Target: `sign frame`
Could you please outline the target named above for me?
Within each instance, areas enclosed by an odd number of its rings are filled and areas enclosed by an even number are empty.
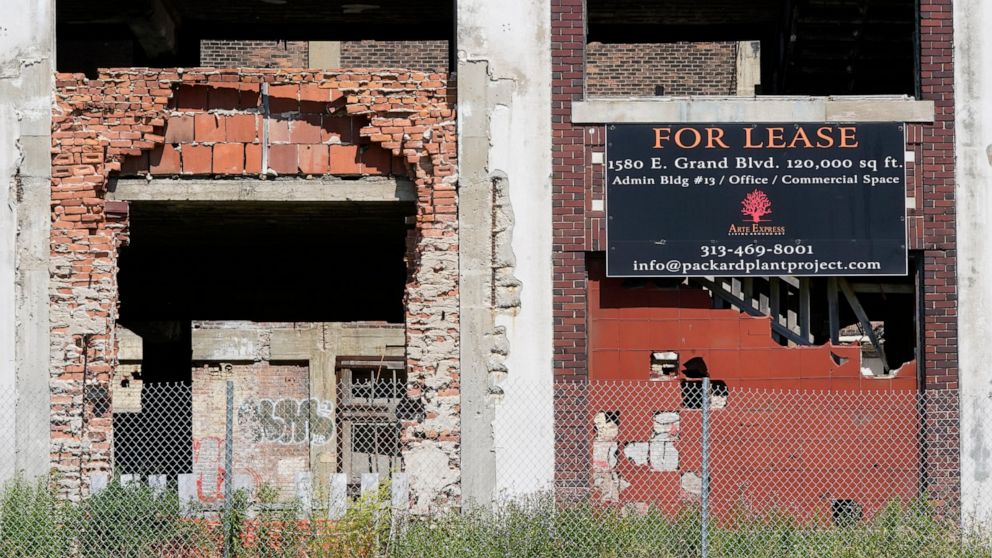
[[[902,277],[910,275],[909,258],[909,221],[906,190],[908,169],[906,164],[907,126],[906,122],[850,122],[828,121],[797,121],[793,122],[695,122],[624,123],[618,122],[605,124],[603,184],[605,223],[605,244],[606,276],[612,278],[669,278],[710,277],[720,278],[735,277]],[[902,191],[901,216],[901,269],[896,272],[861,272],[850,270],[839,270],[835,272],[800,272],[776,274],[757,271],[749,273],[741,271],[721,272],[716,270],[689,274],[671,272],[643,273],[611,273],[611,255],[614,247],[610,240],[610,224],[614,217],[610,212],[610,182],[612,172],[610,166],[611,131],[618,126],[633,127],[644,127],[697,128],[734,126],[742,128],[775,127],[798,127],[800,126],[855,127],[866,125],[887,125],[896,127],[901,134],[900,155],[898,161],[901,165],[900,186]],[[858,187],[865,187],[862,183]]]

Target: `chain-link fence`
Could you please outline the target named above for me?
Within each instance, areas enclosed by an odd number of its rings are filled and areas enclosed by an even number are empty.
[[[355,376],[351,385],[338,387],[336,403],[255,392],[248,396],[231,380],[204,385],[147,383],[114,390],[87,389],[76,395],[44,394],[55,410],[51,424],[6,423],[0,453],[9,464],[26,428],[38,428],[35,437],[50,439],[51,474],[32,477],[9,472],[0,496],[0,557],[160,557],[367,556],[722,557],[726,556],[809,557],[992,556],[989,538],[960,529],[957,396],[877,389],[855,392],[732,389],[710,380],[562,383],[539,390],[511,389],[495,405],[497,479],[492,506],[426,515],[412,513],[411,501],[437,486],[431,470],[405,471],[410,443],[401,436],[402,421],[431,419],[410,412],[406,385],[391,378]],[[516,414],[548,417],[544,427],[508,429],[497,423]],[[13,392],[0,396],[4,410],[18,408]],[[532,444],[504,443],[516,435]]]

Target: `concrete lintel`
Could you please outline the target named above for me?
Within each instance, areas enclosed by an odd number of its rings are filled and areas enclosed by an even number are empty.
[[[192,361],[258,361],[263,359],[263,346],[265,342],[261,330],[221,329],[194,329],[192,333]]]
[[[333,179],[313,179],[265,180],[246,178],[217,180],[205,179],[121,179],[110,182],[106,199],[132,201],[213,201],[217,202],[240,201],[306,202],[416,202],[416,186],[409,180],[386,178],[364,178],[355,180]]]
[[[578,102],[573,105],[573,123],[638,123],[671,122],[698,123],[727,122],[933,122],[935,110],[933,101],[922,101],[903,96],[845,96],[823,97],[774,96],[762,97],[714,97],[601,99]]]

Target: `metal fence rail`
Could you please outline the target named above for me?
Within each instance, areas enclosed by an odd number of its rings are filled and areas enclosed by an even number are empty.
[[[989,540],[960,530],[957,421],[959,404],[956,396],[876,389],[856,392],[733,390],[705,379],[699,381],[563,383],[548,391],[511,390],[499,405],[504,413],[540,406],[554,416],[553,447],[537,453],[496,448],[502,466],[499,485],[510,489],[495,495],[493,507],[427,516],[410,514],[414,485],[430,484],[405,473],[396,399],[405,397],[405,385],[352,385],[347,408],[331,409],[308,402],[260,399],[238,403],[235,381],[209,393],[185,384],[147,384],[127,393],[92,392],[78,400],[86,414],[71,426],[81,435],[75,440],[60,426],[51,437],[52,474],[40,477],[10,476],[0,490],[0,557],[77,557],[448,556],[650,557],[801,556],[992,556]],[[12,462],[14,436],[2,436],[0,461]],[[0,395],[0,407],[15,409],[14,393]],[[111,421],[110,437],[99,434],[100,421]]]

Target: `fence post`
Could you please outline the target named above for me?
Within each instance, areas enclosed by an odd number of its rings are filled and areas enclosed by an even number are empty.
[[[224,458],[224,558],[230,558],[231,552],[231,546],[232,526],[231,519],[233,492],[233,420],[234,382],[229,379],[226,383],[226,422]]]
[[[701,554],[702,558],[708,558],[709,551],[709,450],[710,392],[710,380],[707,376],[702,381],[702,442],[701,475]]]
[[[328,520],[338,520],[344,517],[347,507],[347,474],[336,473],[330,476],[330,483],[328,507]]]

